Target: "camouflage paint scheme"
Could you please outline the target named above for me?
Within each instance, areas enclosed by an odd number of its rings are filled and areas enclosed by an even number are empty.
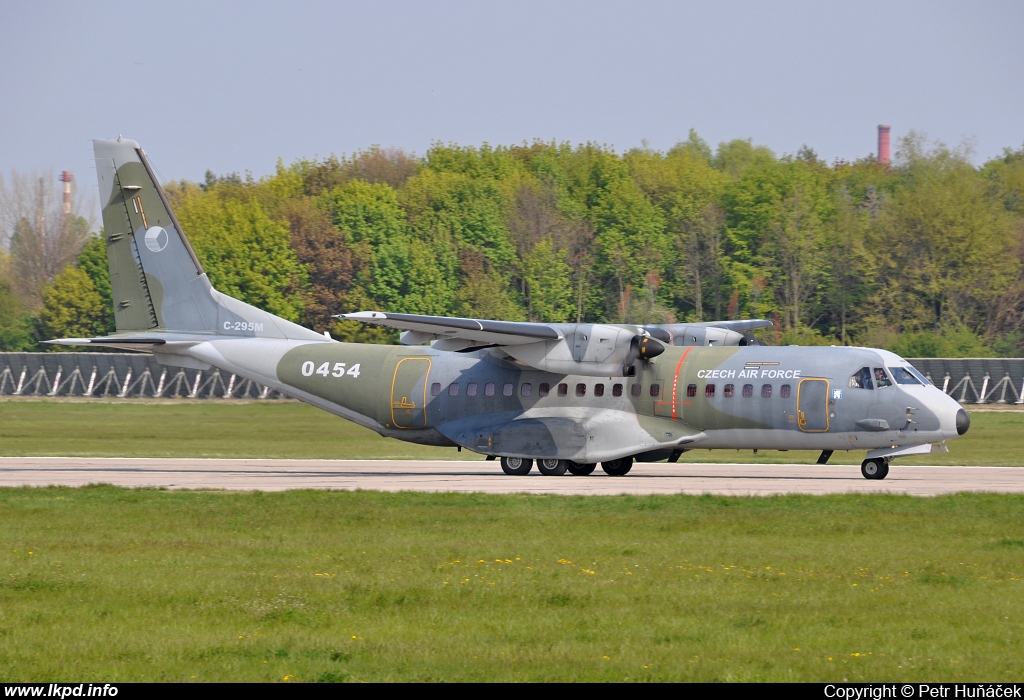
[[[676,458],[687,449],[870,450],[869,458],[931,451],[929,445],[965,433],[966,414],[955,401],[927,382],[894,382],[894,369],[911,367],[893,353],[868,348],[710,345],[740,335],[719,329],[590,324],[521,324],[363,312],[346,316],[406,329],[405,342],[437,341],[430,345],[387,346],[340,343],[215,291],[210,284],[137,143],[122,139],[94,142],[118,333],[105,338],[58,340],[63,344],[89,344],[151,352],[164,364],[202,368],[217,367],[271,387],[389,437],[424,444],[461,447],[487,455],[568,460],[584,464],[631,457],[643,461]],[[863,368],[884,372],[891,386],[853,387],[850,378]]]

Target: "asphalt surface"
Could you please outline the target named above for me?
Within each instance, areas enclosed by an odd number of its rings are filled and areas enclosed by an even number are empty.
[[[504,476],[497,461],[260,460],[209,459],[0,457],[0,486],[78,486],[101,483],[127,487],[160,487],[176,489],[210,489],[274,491],[298,489],[565,494],[569,495],[666,494],[774,495],[779,494],[893,493],[926,496],[969,491],[1024,493],[1024,468],[1001,467],[901,466],[894,462],[885,481],[868,481],[861,476],[858,466],[847,465],[636,464],[626,477],[609,477],[599,469],[591,476],[542,477],[536,470],[526,477]]]

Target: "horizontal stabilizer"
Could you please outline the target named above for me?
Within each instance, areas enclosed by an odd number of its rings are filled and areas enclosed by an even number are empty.
[[[165,345],[167,341],[162,338],[133,337],[129,338],[103,337],[96,338],[66,338],[46,341],[42,342],[46,344],[72,346],[93,345],[108,347],[120,347],[127,349],[143,351],[155,346]]]

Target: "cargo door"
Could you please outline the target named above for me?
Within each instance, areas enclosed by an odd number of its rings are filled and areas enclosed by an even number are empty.
[[[798,425],[801,431],[808,432],[827,432],[829,428],[828,399],[829,382],[824,379],[802,379],[798,385],[797,410]]]
[[[391,401],[391,414],[394,427],[401,428],[422,428],[427,426],[426,399],[427,382],[431,363],[428,358],[418,357],[408,357],[400,360],[396,366],[392,384]]]

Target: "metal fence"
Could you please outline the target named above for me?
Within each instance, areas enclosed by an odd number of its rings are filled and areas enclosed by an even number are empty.
[[[918,358],[908,360],[934,384],[962,404],[969,403],[977,404],[1000,403],[1024,404],[1024,358]]]
[[[282,394],[250,380],[217,369],[201,370],[160,365],[152,355],[109,353],[0,353],[0,395],[27,396],[53,396],[137,398],[268,399],[285,398]]]
[[[278,392],[255,382],[217,369],[199,370],[160,365],[152,355],[109,353],[0,353],[0,395],[45,396],[234,399],[277,399],[285,397]],[[1024,404],[1024,358],[920,358],[909,360],[938,387],[961,403],[1003,403]]]

